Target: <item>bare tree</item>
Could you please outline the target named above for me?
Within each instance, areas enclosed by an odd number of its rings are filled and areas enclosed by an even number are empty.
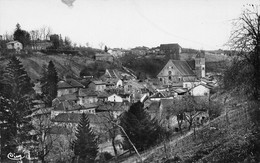
[[[238,60],[234,61],[233,68],[235,65],[239,65],[239,72],[235,71],[237,68],[234,69],[224,76],[226,76],[224,83],[230,83],[230,85],[234,87],[241,88],[240,90],[247,90],[248,96],[254,98],[252,99],[258,100],[260,95],[260,36],[260,18],[258,6],[254,5],[248,5],[249,7],[242,13],[241,17],[234,22],[234,30],[232,34],[230,39],[231,47],[237,51]]]
[[[40,36],[41,40],[48,40],[50,35],[52,34],[52,31],[50,27],[44,26],[42,27],[41,27],[39,31],[40,31]]]
[[[53,127],[53,123],[50,119],[50,113],[49,115],[50,109],[51,108],[42,108],[36,112],[39,112],[33,116],[32,120],[35,130],[34,130],[36,134],[37,137],[38,147],[37,149],[38,157],[43,163],[46,162],[46,158],[48,154],[49,154],[53,147],[53,142],[57,141],[56,140],[56,138],[52,136],[50,132],[52,127]]]
[[[98,44],[101,50],[103,50],[104,45],[106,45],[102,42],[101,42]]]
[[[118,123],[118,119],[113,116],[112,112],[108,112],[108,114],[102,114],[101,118],[106,120],[101,123],[103,124],[105,128],[104,128],[108,134],[110,139],[111,139],[112,144],[115,155],[116,157],[118,152],[117,152],[115,139],[118,133],[119,133],[119,129],[117,125],[116,124]]]

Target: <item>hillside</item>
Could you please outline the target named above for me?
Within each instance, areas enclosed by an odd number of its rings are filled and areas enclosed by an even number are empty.
[[[127,55],[121,58],[120,59],[123,65],[124,66],[133,70],[137,73],[137,76],[153,78],[156,78],[157,75],[161,70],[167,62],[163,56],[148,56],[142,57],[132,54],[131,55]],[[207,53],[205,54],[206,66],[206,72],[222,72],[230,62],[231,58],[227,56],[211,53]],[[195,58],[197,54],[195,53],[181,53],[180,56],[180,60],[190,60]]]
[[[71,76],[78,77],[80,76],[80,72],[83,70],[87,71],[90,75],[97,73],[97,71],[94,67],[99,67],[98,71],[99,70],[102,70],[103,73],[106,67],[107,68],[113,67],[113,64],[106,62],[97,62],[92,59],[88,57],[82,56],[70,56],[65,54],[51,55],[45,55],[47,54],[37,52],[31,55],[23,56],[18,56],[26,70],[29,76],[31,77],[32,81],[35,81],[40,78],[43,70],[43,66],[47,66],[49,61],[52,60],[55,65],[56,68],[59,76],[61,78],[65,75],[69,75]],[[0,68],[1,70],[6,66],[8,62],[8,58],[2,58],[0,61]]]
[[[246,100],[242,97],[232,96],[228,93],[219,93],[213,98],[222,102],[224,98],[228,96],[226,103],[222,107],[223,112],[222,115],[211,121],[204,126],[196,129],[195,134],[193,130],[179,137],[174,137],[169,141],[159,145],[141,153],[141,157],[144,163],[155,163],[159,162],[170,163],[191,163],[196,162],[200,163],[209,162],[224,162],[228,163],[247,162],[258,162],[253,160],[259,159],[260,150],[259,133],[254,131],[255,116],[260,115],[260,111],[253,112],[256,108],[254,104]],[[140,158],[135,155],[126,159],[122,162],[137,162]]]

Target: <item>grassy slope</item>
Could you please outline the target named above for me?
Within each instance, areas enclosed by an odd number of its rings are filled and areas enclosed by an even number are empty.
[[[63,74],[65,74],[71,73],[75,76],[79,76],[80,71],[90,64],[95,62],[86,57],[79,57],[75,56],[73,57],[69,57],[66,55],[49,55],[41,54],[37,53],[39,54],[34,54],[30,56],[24,57],[19,57],[28,74],[31,78],[34,81],[40,78],[43,69],[43,65],[47,66],[49,61],[53,61],[56,67],[57,71],[61,78]],[[4,59],[0,61],[1,69],[3,69],[6,65],[8,63],[8,59]]]
[[[247,106],[246,101],[241,98],[235,97],[231,97],[226,103],[223,107],[223,111],[225,107],[229,112],[229,123],[227,123],[225,114],[211,122],[211,125],[206,126],[201,129],[196,131],[196,136],[190,135],[184,139],[179,142],[182,145],[178,146],[175,146],[171,156],[177,156],[181,159],[179,162],[189,163],[196,162],[202,163],[207,162],[226,162],[230,163],[243,162],[248,156],[247,151],[250,146],[248,141],[249,133],[252,123],[250,122],[250,118],[248,114],[245,114],[244,110]],[[227,94],[217,94],[216,100],[223,101]],[[161,160],[163,156],[159,156],[159,158],[149,158],[144,162],[157,162],[154,160]],[[209,126],[213,126],[218,129],[210,130]],[[170,159],[166,162],[175,162],[174,159]]]

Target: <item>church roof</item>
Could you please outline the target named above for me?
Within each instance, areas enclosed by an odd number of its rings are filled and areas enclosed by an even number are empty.
[[[171,66],[171,65],[176,67],[177,69],[181,74],[181,75],[186,76],[195,76],[195,75],[188,63],[186,61],[176,60],[172,60],[170,59],[161,71],[157,76],[161,76],[160,75],[166,66]]]

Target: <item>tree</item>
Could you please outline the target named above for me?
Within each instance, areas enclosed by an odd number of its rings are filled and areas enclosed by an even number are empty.
[[[107,46],[106,45],[104,48],[104,52],[106,52],[107,54],[108,50]]]
[[[42,79],[41,77],[42,87],[42,92],[44,99],[45,103],[49,108],[52,104],[52,100],[57,97],[57,91],[58,75],[55,67],[52,61],[50,61],[48,65],[47,72],[47,74],[45,70],[43,71],[44,73]]]
[[[258,9],[258,6],[250,5],[250,7],[243,12],[241,16],[234,24],[235,29],[232,34],[230,39],[231,47],[238,52],[237,57],[234,61],[232,65],[226,72],[224,78],[224,83],[226,87],[231,89],[235,88],[241,92],[246,94],[250,99],[259,100],[260,92],[260,32],[260,17]]]
[[[13,35],[14,39],[14,40],[18,41],[22,43],[23,47],[27,47],[25,46],[30,45],[31,37],[30,39],[30,34],[26,31],[21,29],[21,28],[20,24],[17,24],[16,27],[16,29]]]
[[[52,42],[53,46],[52,47],[53,49],[57,49],[61,46],[60,42],[60,38],[59,35],[55,34],[51,34],[53,35],[50,35],[50,41]]]
[[[117,135],[119,132],[119,128],[116,124],[118,123],[118,119],[114,117],[112,113],[107,113],[109,114],[103,114],[102,118],[107,120],[102,123],[104,126],[104,131],[105,129],[108,133],[110,140],[111,138],[112,145],[114,152],[115,156],[117,156],[117,152],[115,139]]]
[[[70,38],[67,36],[66,35],[64,42],[65,47],[70,48],[72,47],[72,43]]]
[[[50,108],[41,108],[41,109],[36,111],[36,112],[31,115],[32,119],[32,125],[33,123],[35,133],[36,133],[38,145],[37,151],[38,157],[41,161],[43,163],[45,163],[46,159],[46,158],[51,151],[53,147],[53,142],[57,140],[51,134],[51,128],[53,127],[53,123],[51,120],[50,114],[48,114]]]
[[[150,115],[144,110],[143,105],[140,101],[136,103],[132,104],[129,110],[122,114],[120,118],[120,125],[122,126],[129,138],[137,149],[142,151],[154,145],[158,142],[160,135],[161,130],[162,130],[158,123],[155,119],[151,119]],[[132,148],[129,144],[129,142],[125,141],[124,144],[124,148],[126,148],[130,150],[132,150]]]
[[[96,136],[94,134],[90,126],[88,118],[86,114],[84,113],[83,112],[79,123],[77,127],[76,134],[76,139],[73,143],[73,146],[74,154],[79,157],[80,161],[85,162],[94,162],[98,152],[98,148]]]
[[[10,149],[14,149],[18,144],[22,142],[28,138],[28,132],[33,128],[30,122],[30,118],[27,116],[31,114],[32,101],[31,98],[34,93],[33,86],[29,78],[20,61],[15,57],[11,57],[10,61],[4,71],[3,77],[1,82],[3,86],[0,92],[0,121],[5,123],[2,124],[4,127],[2,131],[4,134],[2,138],[1,138],[4,142],[2,147],[6,147]],[[8,150],[3,150],[6,151]]]

